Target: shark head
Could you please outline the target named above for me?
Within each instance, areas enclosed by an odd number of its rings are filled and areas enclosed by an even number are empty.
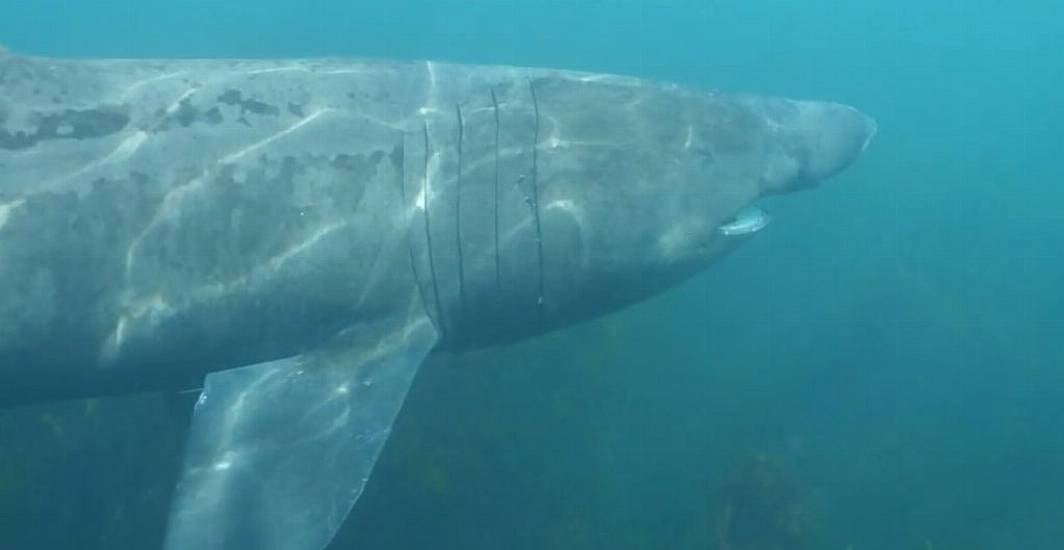
[[[523,250],[502,261],[512,272],[527,275],[524,292],[509,293],[510,307],[493,324],[504,335],[514,326],[537,327],[541,332],[614,311],[660,292],[693,275],[767,225],[770,217],[754,205],[759,198],[811,188],[852,164],[877,133],[874,120],[853,108],[834,103],[724,94],[642,82],[552,78],[532,82],[535,106],[534,153],[510,159],[531,165],[523,174],[531,212],[506,243]],[[479,335],[491,333],[478,326]]]
[[[828,102],[761,99],[764,104],[775,104],[774,112],[768,120],[770,125],[777,130],[784,147],[784,153],[794,164],[796,172],[766,183],[763,193],[785,193],[810,187],[837,174],[854,162],[867,148],[878,131],[878,126],[872,118],[850,106]]]

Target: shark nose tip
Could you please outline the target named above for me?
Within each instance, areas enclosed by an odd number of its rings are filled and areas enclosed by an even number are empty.
[[[815,181],[821,181],[836,174],[855,162],[870,144],[878,131],[878,126],[874,119],[856,108],[847,105],[835,103],[812,103],[808,104],[806,117],[801,127],[803,131],[804,145],[807,151],[803,175]]]
[[[865,120],[866,133],[866,137],[861,147],[862,154],[866,150],[878,133],[878,124],[875,119],[867,115],[863,115]]]

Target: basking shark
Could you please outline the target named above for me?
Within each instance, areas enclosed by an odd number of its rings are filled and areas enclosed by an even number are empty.
[[[843,104],[720,93],[620,76],[558,70],[423,62],[348,60],[59,60],[0,53],[0,402],[6,405],[108,394],[200,388],[164,545],[167,550],[317,550],[326,546],[359,497],[420,363],[435,350],[457,351],[515,341],[618,310],[687,279],[765,226],[769,217],[754,204],[760,197],[808,188],[850,166],[877,132],[873,119]]]

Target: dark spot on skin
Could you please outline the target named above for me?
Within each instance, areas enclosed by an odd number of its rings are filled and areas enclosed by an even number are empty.
[[[356,170],[358,163],[361,159],[352,155],[346,154],[338,154],[332,160],[332,165],[339,169],[351,171]]]
[[[117,133],[129,125],[130,117],[124,110],[114,107],[102,107],[97,109],[77,110],[69,109],[57,112],[36,114],[32,121],[37,127],[34,132],[0,130],[0,149],[16,150],[28,148],[42,141],[60,139],[86,139],[103,137]]]
[[[355,97],[355,93],[353,92],[347,92],[346,94],[347,98],[352,99],[356,98]]]
[[[191,125],[198,117],[198,109],[190,103],[189,99],[186,98],[181,101],[177,110],[172,117],[184,127]]]
[[[248,112],[263,115],[278,115],[280,111],[277,107],[255,100],[245,100],[242,105],[243,109]]]
[[[146,174],[142,172],[134,171],[130,171],[130,177],[133,182],[139,185],[145,185],[150,182],[150,177]]]
[[[288,110],[290,114],[300,117],[305,117],[305,113],[302,106],[298,104],[292,103],[288,103]]]
[[[232,106],[240,106],[242,115],[249,112],[254,114],[263,115],[277,115],[281,112],[278,107],[253,99],[244,99],[241,91],[234,89],[228,89],[216,99],[221,103]]]
[[[706,168],[714,164],[715,160],[715,154],[709,147],[695,147],[691,151],[701,159],[701,167]]]
[[[158,131],[166,131],[172,128],[175,121],[182,127],[187,127],[196,123],[204,123],[215,125],[221,123],[224,119],[221,112],[217,107],[213,107],[205,112],[191,103],[190,99],[185,99],[180,102],[178,107],[172,115],[168,116],[162,108],[155,111],[155,116],[159,118],[164,118],[163,122],[158,126]]]
[[[217,107],[213,107],[204,114],[204,119],[209,123],[213,125],[219,124],[223,122],[224,118],[221,112]]]
[[[234,106],[239,104],[242,100],[242,94],[239,90],[233,89],[228,89],[216,99],[223,104]]]
[[[338,169],[362,175],[366,177],[376,171],[376,167],[385,156],[384,151],[375,151],[368,156],[357,154],[353,155],[347,154],[341,154],[337,155],[331,159],[332,166]],[[393,151],[392,156],[396,153]]]

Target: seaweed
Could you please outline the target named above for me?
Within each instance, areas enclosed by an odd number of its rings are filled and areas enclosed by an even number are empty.
[[[738,465],[711,493],[711,515],[712,543],[717,550],[801,550],[822,547],[822,518],[815,512],[810,488],[778,458],[764,453],[754,453],[743,458]]]

